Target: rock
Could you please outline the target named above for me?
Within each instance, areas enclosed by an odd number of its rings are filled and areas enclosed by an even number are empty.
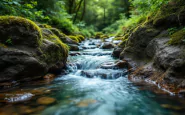
[[[78,46],[78,45],[73,44],[69,44],[70,50],[71,51],[79,51],[80,50]]]
[[[96,45],[95,42],[90,42],[89,45]]]
[[[125,74],[127,74],[127,72],[120,71],[110,70],[99,69],[95,70],[87,70],[81,71],[81,75],[88,78],[95,78],[98,77],[96,78],[107,79],[116,79],[124,75]]]
[[[38,76],[42,75],[42,74],[47,72],[47,68],[44,66],[47,66],[43,63],[40,63],[38,59],[28,52],[20,50],[4,48],[0,48],[0,70],[0,82],[7,81],[11,81],[12,79],[17,80],[29,78],[36,76]]]
[[[88,47],[85,46],[81,48],[86,49],[93,49],[98,48],[96,46],[92,46]]]
[[[158,35],[160,31],[152,27],[148,26],[139,26],[129,37],[127,45],[126,49],[125,47],[124,49],[120,56],[121,57],[126,57],[123,55],[130,55],[128,54],[134,55],[134,57],[140,58],[142,59],[146,57],[146,55],[145,50],[148,45],[150,42],[150,41],[154,39],[154,37]]]
[[[48,74],[43,77],[45,79],[52,79],[56,77],[56,75],[52,74]]]
[[[12,103],[21,102],[26,101],[31,99],[34,95],[30,93],[18,93],[16,94],[6,94],[7,97],[5,99],[7,102]]]
[[[117,47],[115,48],[114,49],[112,55],[114,57],[119,58],[120,55],[123,50],[122,48]]]
[[[82,54],[78,52],[70,52],[70,54],[68,55],[73,56],[77,56]]]
[[[107,62],[109,63],[105,63],[100,66],[100,68],[105,69],[118,69],[118,68],[114,62]]]
[[[37,98],[37,103],[43,105],[48,105],[52,104],[56,102],[56,99],[49,97],[42,97],[38,99]]]
[[[79,107],[88,107],[89,105],[97,103],[97,101],[92,99],[85,99],[87,100],[83,100],[77,103],[76,105]]]
[[[27,19],[19,17],[9,16],[1,16],[0,19],[0,36],[2,37],[0,41],[0,44],[3,44],[7,47],[4,47],[0,46],[0,82],[15,81],[19,80],[22,81],[28,80],[37,79],[42,76],[48,72],[55,73],[62,70],[61,68],[65,67],[66,61],[67,61],[68,51],[67,45],[66,45],[59,40],[57,36],[50,31],[50,30],[42,28],[42,30],[33,22]],[[6,21],[10,23],[2,23]],[[6,41],[8,40],[9,42]]]
[[[35,110],[37,109],[32,108],[28,106],[21,105],[19,108],[19,113],[22,114],[31,114],[37,111]]]
[[[117,62],[116,63],[112,62],[105,63],[100,66],[100,68],[105,69],[121,69],[126,68],[130,69],[131,67],[127,61],[123,60],[124,61],[121,60]]]
[[[164,7],[161,8],[158,12],[154,19],[153,24],[155,27],[166,28],[166,29],[172,27],[176,27],[180,25],[181,25],[181,26],[185,24],[185,16],[184,12],[185,14],[185,9],[182,7],[184,7],[182,3],[183,2],[180,2],[175,5],[169,5],[169,4]]]
[[[101,43],[103,44],[99,47],[102,49],[109,49],[114,48],[114,45],[113,44],[108,42],[103,42],[105,43]]]
[[[1,35],[0,43],[7,44],[5,45],[12,46],[25,46],[33,48],[39,47],[37,46],[41,45],[42,38],[40,37],[42,36],[40,28],[34,23],[30,20],[24,18],[11,16],[1,16],[0,19],[0,37]],[[6,41],[9,40],[9,42]]]

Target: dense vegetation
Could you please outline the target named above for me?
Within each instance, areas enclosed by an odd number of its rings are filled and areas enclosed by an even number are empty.
[[[100,31],[107,34],[111,35],[124,36],[130,31],[137,27],[139,23],[144,22],[153,17],[154,17],[157,11],[162,6],[168,4],[172,4],[178,1],[170,0],[113,0],[57,0],[47,0],[49,1],[41,0],[2,0],[0,3],[0,15],[4,15],[19,16],[28,18],[33,21],[40,23],[44,23],[50,25],[59,29],[64,33],[70,35],[81,34],[87,37],[99,36],[95,33]],[[169,28],[169,31],[173,31],[177,28]],[[99,34],[101,33],[96,33]]]

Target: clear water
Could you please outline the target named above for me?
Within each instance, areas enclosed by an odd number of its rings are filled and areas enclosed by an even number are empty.
[[[72,63],[68,68],[69,74],[60,76],[54,80],[54,81],[42,84],[41,83],[33,84],[28,84],[17,89],[25,90],[29,89],[31,90],[35,88],[46,88],[51,90],[52,92],[44,95],[45,96],[54,97],[57,101],[56,103],[46,107],[42,110],[36,113],[44,115],[185,115],[185,102],[183,98],[175,97],[165,93],[153,86],[142,84],[134,84],[127,79],[126,69],[98,69],[101,64],[107,62],[115,62],[116,60],[109,55],[112,51],[101,50],[97,48],[95,49],[91,49],[80,51],[82,52],[88,53],[88,55],[81,55],[77,56],[69,57],[69,62]],[[26,102],[22,102],[9,105],[14,108],[17,108],[21,105],[26,105],[35,108],[39,106],[35,101],[38,97],[42,97],[43,95],[38,96],[35,96],[30,100]],[[105,74],[109,79],[101,79],[99,75],[95,74],[93,78],[87,78],[80,73],[83,71],[88,71],[88,72]],[[88,40],[84,45],[85,47],[89,47]],[[96,55],[94,54],[106,54],[104,55]],[[74,63],[77,63],[81,66],[78,66]],[[115,79],[117,75],[119,78]],[[1,107],[5,107],[2,104]]]

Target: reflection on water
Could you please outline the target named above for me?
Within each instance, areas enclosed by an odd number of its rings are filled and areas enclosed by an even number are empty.
[[[1,100],[0,109],[0,115],[8,114],[12,115],[13,113],[24,114],[31,114],[36,113],[46,115],[185,115],[185,100],[177,97],[171,96],[153,86],[145,86],[145,84],[134,84],[130,82],[127,78],[127,74],[125,74],[126,69],[99,69],[100,65],[106,62],[113,62],[117,61],[110,56],[111,51],[104,51],[98,48],[94,49],[90,49],[86,48],[88,49],[80,52],[82,53],[86,53],[85,55],[81,55],[70,57],[69,58],[70,63],[68,67],[69,74],[61,76],[51,81],[44,80],[30,83],[24,85],[14,91],[10,91],[5,93],[0,93],[0,102]],[[3,97],[7,97],[8,101],[14,99],[18,100],[13,103],[8,103]],[[87,78],[83,71],[89,74],[93,74],[93,78]],[[88,48],[90,42],[88,40],[84,46]],[[102,79],[101,75],[103,75],[111,79]],[[24,98],[24,102],[19,102],[19,97],[20,98]],[[18,96],[15,94],[19,94]]]

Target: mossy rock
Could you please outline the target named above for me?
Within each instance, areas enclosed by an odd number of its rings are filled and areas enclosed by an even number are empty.
[[[180,44],[184,42],[185,42],[185,29],[182,29],[178,31],[171,35],[170,38],[171,38],[169,42],[167,42],[171,45]]]
[[[80,39],[78,37],[74,36],[68,36],[69,38],[78,43],[80,42]]]
[[[48,29],[53,27],[47,24],[36,24],[41,28],[48,28]]]
[[[84,41],[85,39],[86,38],[82,35],[75,35],[79,38],[77,39],[80,39],[80,41]]]
[[[185,25],[185,5],[182,5],[177,2],[175,2],[175,3],[171,5],[169,4],[165,6],[161,7],[161,9],[160,9],[152,20],[153,20],[153,25],[156,27],[167,28],[176,26],[180,26]]]
[[[32,21],[31,20],[20,17],[12,16],[0,16],[0,37],[1,35],[0,43],[4,44],[8,46],[20,46],[33,47],[37,47],[41,45],[42,43],[42,36],[40,28]]]
[[[51,31],[49,30],[51,29],[42,29],[43,38],[48,40],[54,43],[60,47],[61,48],[57,48],[60,49],[60,51],[59,49],[57,54],[57,49],[56,51],[54,48],[52,52],[51,50],[51,53],[49,50],[50,53],[49,54],[55,53],[53,52],[54,50],[56,54],[55,56],[51,55],[52,57],[50,58],[47,56],[46,59],[47,57],[46,61],[47,60],[53,61],[51,60],[49,60],[53,57],[57,57],[55,58],[59,57],[57,58],[67,57],[68,55],[69,48],[68,45],[67,45],[60,40],[60,38]],[[61,60],[60,58],[59,60]]]
[[[102,32],[97,32],[95,36],[96,39],[100,39],[103,34]]]

